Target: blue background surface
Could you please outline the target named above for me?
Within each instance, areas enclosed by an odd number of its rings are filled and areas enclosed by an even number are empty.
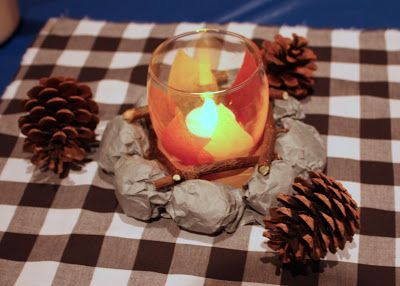
[[[221,23],[230,21],[249,22],[271,25],[287,24],[292,25],[302,24],[314,27],[343,28],[366,28],[370,29],[385,28],[400,28],[400,0],[361,1],[341,0],[331,1],[319,0],[185,0],[98,0],[19,0],[21,13],[21,22],[15,34],[5,43],[0,48],[0,94],[12,79],[18,68],[22,56],[27,47],[31,45],[37,33],[49,17],[65,16],[75,18],[89,17],[95,19],[102,19],[116,21],[165,22],[172,22],[187,21],[200,22],[204,21]]]

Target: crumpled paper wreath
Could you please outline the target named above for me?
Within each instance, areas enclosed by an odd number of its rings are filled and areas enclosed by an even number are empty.
[[[160,217],[170,218],[181,228],[194,232],[206,234],[214,234],[224,231],[231,233],[235,231],[239,225],[254,222],[262,223],[262,217],[266,215],[270,207],[277,206],[276,197],[281,193],[290,194],[293,181],[296,176],[307,177],[308,171],[319,171],[324,169],[326,162],[326,154],[325,145],[319,133],[315,128],[300,121],[305,117],[299,101],[290,96],[286,99],[274,99],[273,115],[277,126],[288,129],[286,133],[278,134],[275,143],[275,153],[279,155],[279,160],[275,160],[270,164],[268,174],[262,175],[257,167],[246,185],[242,188],[236,188],[219,183],[200,179],[190,179],[169,187],[165,187],[162,191],[156,189],[154,182],[171,175],[157,160],[149,160],[145,158],[150,149],[149,134],[149,127],[144,120],[138,120],[132,123],[127,122],[122,116],[118,116],[109,122],[104,132],[100,146],[98,162],[101,168],[113,178],[116,196],[125,214],[140,220],[146,221]]]

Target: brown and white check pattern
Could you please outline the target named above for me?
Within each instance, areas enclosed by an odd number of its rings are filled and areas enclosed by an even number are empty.
[[[100,106],[100,124],[96,132],[101,135],[108,120],[135,104],[144,104],[146,100],[146,72],[151,52],[167,37],[204,26],[215,27],[209,24],[162,24],[112,23],[97,21],[64,19],[50,19],[23,57],[20,70],[3,95],[0,107],[0,285],[153,285],[240,285],[247,286],[284,284],[297,285],[394,285],[400,283],[400,174],[400,30],[378,30],[374,31],[311,29],[304,27],[271,27],[232,23],[221,27],[254,39],[257,43],[278,33],[289,35],[294,32],[307,37],[318,56],[315,95],[303,101],[307,115],[306,122],[315,126],[323,136],[327,144],[328,160],[327,173],[343,182],[361,206],[361,228],[354,241],[344,251],[328,256],[315,271],[302,269],[277,271],[274,258],[263,242],[262,227],[254,225],[240,227],[233,235],[224,234],[214,237],[197,235],[180,230],[172,221],[163,219],[149,223],[140,222],[124,215],[119,208],[110,183],[98,170],[96,162],[89,163],[81,172],[72,172],[68,178],[61,180],[35,170],[21,151],[23,139],[17,127],[17,119],[23,112],[21,105],[27,90],[43,76],[56,75],[72,76],[90,85]]]

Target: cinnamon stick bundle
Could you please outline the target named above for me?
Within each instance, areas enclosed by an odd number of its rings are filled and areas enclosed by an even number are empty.
[[[174,183],[180,182],[185,180],[196,179],[200,178],[206,175],[227,171],[252,167],[256,164],[259,158],[258,156],[251,156],[247,157],[241,157],[214,162],[214,163],[198,165],[198,166],[189,167],[185,170],[177,170],[177,172],[172,172],[173,175],[170,175],[160,179],[153,181],[153,183],[157,189],[161,189],[176,184]]]

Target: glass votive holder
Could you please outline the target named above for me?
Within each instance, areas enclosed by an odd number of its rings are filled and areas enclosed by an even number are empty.
[[[182,165],[196,165],[210,163],[227,159],[248,156],[254,153],[257,149],[264,130],[269,108],[269,102],[268,83],[259,50],[253,42],[242,36],[231,32],[211,29],[200,29],[195,31],[182,34],[169,39],[162,43],[154,52],[150,61],[147,88],[150,117],[158,142],[159,147],[172,161]]]

